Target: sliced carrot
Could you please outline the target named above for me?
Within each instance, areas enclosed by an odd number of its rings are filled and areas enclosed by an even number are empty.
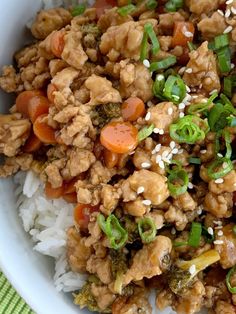
[[[29,102],[33,97],[38,96],[43,96],[43,92],[39,90],[34,90],[30,91],[25,91],[19,94],[16,99],[16,107],[17,111],[28,117],[28,106]]]
[[[121,110],[122,116],[124,120],[129,121],[135,121],[139,118],[143,116],[145,113],[145,107],[144,103],[141,98],[135,97],[131,97],[124,101],[121,108]]]
[[[77,225],[82,229],[87,229],[90,218],[90,215],[94,212],[99,211],[99,206],[94,206],[83,204],[78,204],[74,209],[74,220]]]
[[[133,151],[136,147],[138,143],[138,130],[129,122],[111,122],[105,126],[101,131],[100,138],[101,144],[106,148],[112,152],[120,154],[127,153]]]
[[[70,194],[76,191],[75,183],[78,181],[78,178],[74,178],[76,179],[72,179],[71,181],[67,182],[64,183],[64,194]]]
[[[48,125],[46,121],[47,114],[46,114],[39,116],[36,120],[33,125],[33,129],[34,133],[40,140],[42,142],[46,144],[56,144],[57,142],[55,136],[55,130]]]
[[[41,96],[36,96],[32,97],[29,101],[28,107],[28,111],[29,117],[32,123],[36,122],[35,121],[40,115],[48,113],[50,105],[49,101],[46,97],[39,95]]]
[[[112,7],[117,6],[117,1],[115,0],[96,0],[95,4],[92,6],[96,8],[96,12],[98,20],[102,15],[103,15],[105,10],[107,9],[111,9]]]
[[[173,47],[178,46],[183,46],[183,47],[187,46],[188,41],[189,42],[192,42],[193,40],[195,29],[195,28],[192,22],[186,22],[178,21],[174,23],[174,31],[173,35],[172,44]]]
[[[54,103],[54,99],[56,97],[52,94],[56,91],[58,91],[57,86],[56,88],[55,84],[50,83],[47,88],[47,96],[50,102],[53,103]]]
[[[58,188],[53,188],[51,184],[49,183],[51,182],[47,182],[45,185],[45,193],[47,198],[51,199],[55,199],[59,198],[63,196],[63,192],[64,190],[63,186],[62,186]]]
[[[61,30],[60,31],[56,31],[52,34],[51,41],[51,48],[52,52],[57,58],[61,58],[62,53],[64,49],[65,43],[64,39],[65,31]]]
[[[77,203],[77,193],[76,192],[72,193],[63,195],[63,199],[69,203]]]
[[[178,63],[180,65],[185,66],[188,62],[190,58],[189,55],[189,48],[187,47],[183,47],[183,54],[181,56],[177,57]]]
[[[42,142],[36,137],[34,133],[30,133],[32,134],[30,135],[22,149],[24,151],[22,152],[28,153],[32,153],[36,151],[42,146]]]
[[[107,168],[110,169],[115,167],[119,161],[119,154],[112,152],[106,149],[104,149],[103,153],[104,157],[104,161]]]

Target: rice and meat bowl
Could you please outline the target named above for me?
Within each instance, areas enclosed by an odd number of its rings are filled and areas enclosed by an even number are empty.
[[[14,65],[4,66],[0,80],[0,86],[5,92],[17,94],[8,114],[0,115],[0,153],[4,155],[4,162],[0,168],[1,177],[15,175],[19,209],[25,230],[31,235],[37,251],[56,258],[55,284],[58,290],[73,292],[75,305],[102,313],[153,313],[147,297],[152,289],[156,293],[156,308],[162,310],[169,306],[178,313],[194,314],[206,306],[210,313],[236,313],[236,235],[234,202],[236,197],[235,146],[236,104],[235,81],[236,0],[140,1],[119,0],[106,2],[96,1],[95,7],[86,9],[85,4],[68,9],[58,8],[38,12],[31,28],[35,41],[14,54]]]

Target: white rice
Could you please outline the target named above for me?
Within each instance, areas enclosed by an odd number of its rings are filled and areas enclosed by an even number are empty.
[[[42,254],[55,258],[55,270],[54,281],[57,290],[67,292],[78,290],[83,286],[86,276],[70,271],[69,268],[66,257],[66,232],[67,228],[73,225],[73,205],[69,204],[62,199],[52,200],[47,199],[44,193],[44,189],[43,185],[37,176],[31,171],[26,173],[20,172],[14,176],[14,180],[16,184],[16,188],[15,193],[17,197],[17,206],[19,209],[19,214],[22,219],[24,229],[31,237],[34,243],[34,249]]]

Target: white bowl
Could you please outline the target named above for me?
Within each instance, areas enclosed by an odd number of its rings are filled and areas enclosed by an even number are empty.
[[[15,204],[16,200],[13,192],[14,186],[11,179],[0,179],[0,267],[17,291],[33,309],[38,314],[65,314],[86,313],[74,305],[70,296],[57,292],[53,283],[53,279],[54,269],[52,260],[33,251],[33,244],[23,229],[21,220],[18,216],[18,212]],[[0,67],[7,64],[11,64],[14,52],[25,44],[27,39],[27,33],[25,25],[30,18],[34,16],[41,6],[41,1],[31,0],[0,0],[0,36],[1,40],[0,57]],[[0,93],[1,112],[6,111],[12,103],[11,97],[3,93]]]

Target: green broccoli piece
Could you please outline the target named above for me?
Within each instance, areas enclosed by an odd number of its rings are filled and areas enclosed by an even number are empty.
[[[110,103],[108,104],[100,105],[96,106],[95,110],[92,112],[91,116],[93,124],[98,127],[101,128],[107,124],[111,119],[120,117],[121,115],[121,111],[120,104],[114,103]]]
[[[212,249],[189,261],[179,260],[176,263],[172,268],[168,277],[168,283],[170,288],[175,294],[179,294],[182,290],[190,285],[194,277],[201,271],[205,269],[212,264],[220,260],[220,258],[219,254],[216,250]]]
[[[136,240],[140,240],[140,234],[139,236],[138,226],[133,217],[126,215],[121,220],[124,225],[124,226],[128,233],[128,242],[131,243],[135,242]]]

